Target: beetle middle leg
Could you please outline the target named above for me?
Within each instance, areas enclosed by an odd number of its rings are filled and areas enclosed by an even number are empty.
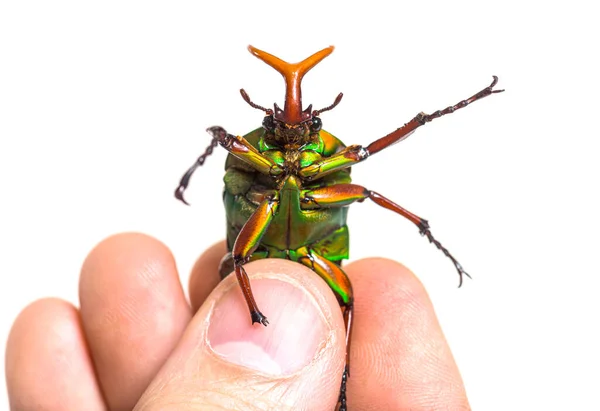
[[[234,269],[234,258],[231,252],[227,252],[222,258],[219,264],[219,274],[222,279],[226,278]],[[262,259],[268,258],[268,252],[262,251],[263,252],[256,251],[249,257],[248,262],[250,262]]]
[[[428,221],[416,215],[391,201],[387,198],[376,192],[369,190],[362,186],[354,184],[337,184],[335,185],[312,189],[303,191],[301,201],[303,209],[310,209],[346,206],[356,201],[361,202],[368,198],[378,205],[394,212],[406,218],[418,227],[420,233],[423,235],[452,261],[459,275],[460,280],[459,287],[463,284],[463,274],[470,278],[469,274],[464,270],[460,264],[450,252],[436,239],[432,235]]]
[[[340,266],[330,261],[309,248],[304,247],[298,251],[298,262],[310,268],[320,276],[329,286],[333,290],[338,302],[343,309],[343,316],[346,329],[346,364],[343,375],[338,403],[340,406],[338,411],[347,411],[346,398],[346,389],[347,379],[350,374],[350,366],[349,357],[352,328],[353,300],[353,292],[350,280]]]
[[[254,299],[248,276],[242,265],[249,261],[252,254],[258,246],[271,221],[279,206],[279,195],[276,191],[268,194],[242,228],[235,242],[232,250],[233,264],[235,273],[251,315],[252,323],[259,322],[266,326],[268,323],[267,319],[260,311]]]

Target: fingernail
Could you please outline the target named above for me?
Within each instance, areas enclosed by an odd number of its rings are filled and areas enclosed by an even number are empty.
[[[281,280],[263,278],[251,281],[255,299],[262,312],[268,319],[269,323],[267,327],[257,323],[252,325],[249,311],[239,287],[234,287],[222,296],[215,306],[211,315],[208,332],[209,345],[216,354],[230,362],[265,373],[279,376],[294,373],[309,364],[326,338],[330,327],[316,302],[307,292],[295,285]]]

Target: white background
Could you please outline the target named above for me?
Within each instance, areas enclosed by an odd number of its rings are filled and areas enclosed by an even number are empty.
[[[352,259],[376,255],[399,259],[413,269],[427,286],[462,373],[474,410],[600,410],[599,286],[598,113],[599,78],[597,13],[583,2],[398,2],[393,7],[373,1],[357,4],[327,5],[307,1],[290,3],[162,2],[39,2],[3,2],[0,8],[0,327],[2,347],[16,314],[29,302],[45,296],[59,296],[77,304],[78,269],[89,250],[104,237],[120,231],[139,230],[161,239],[173,250],[184,282],[198,253],[224,236],[224,213],[221,202],[224,151],[220,149],[193,178],[187,195],[193,207],[185,207],[171,196],[182,174],[210,140],[204,129],[218,123],[234,134],[243,134],[260,125],[262,114],[246,105],[238,91],[242,86],[259,105],[283,104],[284,86],[280,75],[247,52],[248,43],[290,61],[297,61],[333,43],[336,51],[307,75],[303,84],[304,102],[323,108],[342,90],[345,98],[337,108],[323,115],[324,128],[348,143],[367,144],[402,125],[420,111],[430,112],[453,104],[488,85],[495,73],[505,91],[425,126],[407,140],[379,154],[353,169],[354,181],[382,193],[430,221],[434,235],[452,251],[474,278],[458,290],[454,267],[406,221],[371,203],[357,204],[350,211]],[[0,404],[6,404],[5,390],[0,388]]]

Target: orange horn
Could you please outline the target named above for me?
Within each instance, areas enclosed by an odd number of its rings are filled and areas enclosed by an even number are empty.
[[[277,119],[283,121],[288,124],[297,124],[310,118],[310,113],[303,113],[302,109],[301,88],[301,82],[304,75],[317,64],[334,51],[333,45],[312,55],[299,63],[288,63],[268,53],[258,49],[250,45],[248,48],[251,53],[281,73],[285,80],[286,84],[286,92],[285,103],[283,113],[275,109]]]

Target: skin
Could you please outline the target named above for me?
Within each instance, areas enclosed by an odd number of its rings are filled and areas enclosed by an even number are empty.
[[[256,298],[266,300],[269,290],[261,285],[275,266],[281,280],[307,294],[322,311],[324,344],[320,345],[313,360],[290,377],[282,378],[259,374],[239,365],[223,361],[208,353],[203,336],[212,319],[211,307],[228,298],[240,304],[239,327],[246,327],[249,320],[243,300],[233,275],[219,282],[218,264],[226,249],[224,241],[217,243],[199,258],[189,279],[189,303],[185,297],[172,254],[162,243],[146,235],[129,233],[114,236],[102,241],[88,256],[81,271],[79,308],[59,299],[50,298],[36,301],[24,309],[15,321],[7,343],[6,374],[11,410],[158,410],[289,409],[299,409],[332,410],[336,402],[344,357],[343,320],[335,297],[323,280],[299,264],[283,260],[261,260],[246,265],[249,277],[256,285]],[[348,384],[349,410],[470,410],[463,383],[426,292],[417,278],[405,267],[393,261],[372,257],[345,266],[355,291],[355,322],[351,353],[351,377]]]

